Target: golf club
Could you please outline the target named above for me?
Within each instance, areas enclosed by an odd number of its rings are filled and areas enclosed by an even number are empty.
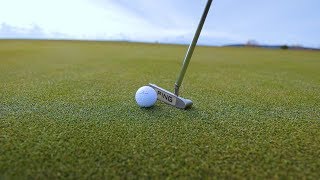
[[[212,3],[212,0],[208,0],[203,13],[197,29],[193,39],[188,49],[185,57],[178,77],[175,83],[174,92],[175,93],[172,93],[154,84],[149,83],[149,86],[153,88],[156,91],[157,95],[157,99],[168,104],[181,109],[186,109],[192,106],[193,102],[189,99],[185,99],[179,96],[179,89],[181,85],[188,66],[195,48],[199,37],[203,26]]]

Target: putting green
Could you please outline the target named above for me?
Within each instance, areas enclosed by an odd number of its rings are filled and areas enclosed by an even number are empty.
[[[176,109],[159,102],[152,109],[141,109],[135,104],[134,95],[138,88],[151,82],[171,91],[187,48],[187,46],[133,43],[75,41],[39,41],[1,40],[0,45],[0,178],[21,178],[42,179],[65,178],[75,179],[136,178],[202,178],[206,177],[227,178],[279,178],[320,179],[320,153],[320,51],[303,51],[244,48],[197,47],[195,51],[181,89],[180,95],[195,102],[193,108],[187,111]]]

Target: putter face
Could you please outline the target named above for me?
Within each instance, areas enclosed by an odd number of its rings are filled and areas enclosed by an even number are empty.
[[[153,88],[156,91],[157,95],[157,99],[168,104],[173,106],[177,108],[184,109],[186,109],[192,106],[192,104],[193,104],[191,100],[182,98],[182,97],[177,96],[169,91],[166,90],[154,84],[149,84],[149,86]]]

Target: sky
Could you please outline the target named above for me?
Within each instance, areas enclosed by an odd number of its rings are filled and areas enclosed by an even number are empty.
[[[153,0],[30,0],[26,1],[20,0],[0,0],[0,39],[22,38],[51,39],[109,40],[170,43],[189,43],[192,39],[207,0],[163,0],[159,1]],[[214,0],[198,44],[213,45],[221,45],[239,43],[245,43],[249,40],[253,40],[260,44],[276,45],[299,45],[320,48],[320,0],[270,0],[266,1],[248,0],[237,1],[231,0]]]

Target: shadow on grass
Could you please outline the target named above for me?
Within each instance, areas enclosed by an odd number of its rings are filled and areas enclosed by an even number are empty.
[[[210,119],[210,113],[204,110],[194,106],[190,108],[186,109],[179,109],[172,106],[161,103],[160,103],[148,108],[141,108],[137,111],[143,116],[147,116],[153,118],[171,120],[177,119],[184,120],[191,120],[198,119],[196,120],[206,119]]]
[[[149,107],[145,108],[147,107],[140,107],[140,110],[142,110],[146,112],[152,112],[162,110],[168,110],[170,108],[174,110],[178,110],[184,112],[190,112],[195,111],[198,109],[194,106],[189,107],[186,109],[180,109],[170,105],[163,103],[157,103],[156,105]]]

